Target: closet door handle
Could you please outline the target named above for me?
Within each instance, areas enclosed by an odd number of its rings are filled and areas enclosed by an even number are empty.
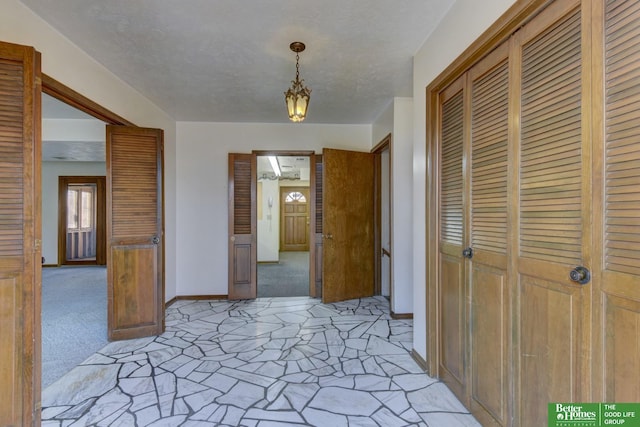
[[[590,271],[586,268],[582,266],[578,266],[573,269],[569,274],[570,280],[578,283],[583,285],[588,283],[590,281],[591,277]]]
[[[473,249],[470,247],[463,249],[462,254],[463,257],[469,259],[471,259],[473,256]]]

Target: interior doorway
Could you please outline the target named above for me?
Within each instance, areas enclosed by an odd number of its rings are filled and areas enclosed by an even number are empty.
[[[46,388],[107,343],[107,301],[106,258],[106,199],[105,178],[106,170],[104,122],[93,117],[55,98],[42,93],[42,185],[43,239],[42,306],[41,328],[42,332],[42,388]]]
[[[295,155],[280,152],[257,155],[257,297],[309,296],[309,285],[310,281],[309,268],[310,210],[310,156]]]

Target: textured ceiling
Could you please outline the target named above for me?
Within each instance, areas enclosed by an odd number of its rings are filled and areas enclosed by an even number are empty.
[[[308,48],[300,56],[300,74],[312,91],[307,123],[372,123],[395,96],[412,96],[412,57],[438,22],[455,0],[253,0],[249,1],[227,0],[22,0],[22,2],[82,49],[176,119],[182,121],[259,122],[287,122],[283,95],[295,75],[295,54],[288,49],[291,41],[303,41]]]

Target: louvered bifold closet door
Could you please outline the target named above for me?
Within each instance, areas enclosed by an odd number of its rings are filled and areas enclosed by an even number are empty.
[[[471,173],[470,189],[472,257],[468,263],[470,278],[469,292],[471,304],[470,311],[470,381],[471,409],[483,425],[506,425],[508,421],[508,390],[509,384],[508,363],[510,354],[508,342],[509,332],[509,295],[507,283],[507,231],[509,104],[509,84],[508,41],[468,72],[471,80]]]
[[[323,189],[322,185],[323,175],[323,159],[322,155],[316,155],[312,157],[313,163],[311,177],[315,187],[315,196],[312,201],[311,234],[310,259],[310,296],[319,298],[322,297],[322,282],[323,232],[322,228],[323,212]]]
[[[604,402],[640,402],[640,396],[640,59],[640,2],[633,0],[605,1],[604,41],[605,57],[605,128],[604,155],[604,230],[602,256],[603,275],[601,284],[603,307],[601,330],[603,335],[604,361]]]
[[[256,156],[252,154],[239,154],[229,153],[229,183],[229,198],[228,202],[229,214],[229,247],[228,294],[229,299],[252,299],[257,297],[257,223],[256,200],[257,189],[256,166]]]
[[[440,153],[440,236],[439,240],[440,254],[440,286],[439,311],[441,332],[440,339],[439,375],[461,400],[465,400],[465,391],[466,377],[465,368],[466,336],[466,297],[464,271],[464,259],[462,253],[464,238],[464,220],[463,197],[464,184],[463,175],[464,113],[464,102],[463,79],[461,78],[445,90],[440,97],[441,120],[439,133],[441,138]]]
[[[164,246],[163,179],[163,130],[121,126],[107,126],[106,148],[107,172],[107,255],[108,335],[110,340],[129,339],[161,334],[164,330]]]
[[[40,68],[39,55],[33,48],[0,42],[0,426],[24,426],[39,425],[40,419],[40,305],[41,210],[40,203],[41,184],[40,95]]]
[[[521,117],[519,165],[519,255],[517,261],[520,323],[518,364],[520,368],[519,398],[520,416],[516,426],[538,426],[547,424],[546,405],[550,402],[577,402],[586,400],[589,392],[583,387],[589,376],[584,355],[588,351],[589,287],[569,280],[571,269],[589,264],[590,222],[589,190],[585,186],[589,181],[589,141],[582,133],[582,86],[581,13],[578,2],[555,2],[533,20],[517,35],[521,48]]]

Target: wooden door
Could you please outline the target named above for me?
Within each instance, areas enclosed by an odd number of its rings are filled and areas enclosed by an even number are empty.
[[[41,353],[40,344],[41,304],[41,136],[40,132],[41,112],[40,56],[33,48],[0,42],[0,397],[0,425],[9,426],[40,425]]]
[[[310,173],[311,184],[314,188],[313,195],[311,201],[311,206],[310,255],[310,296],[320,298],[322,295],[322,259],[323,249],[322,234],[323,190],[322,186],[323,174],[323,160],[322,155],[315,155],[311,157],[311,175]]]
[[[109,125],[107,129],[106,149],[107,165],[107,233],[108,335],[110,340],[128,339],[161,334],[164,330],[164,250],[163,189],[163,130]]]
[[[469,358],[469,380],[467,386],[471,409],[483,425],[507,425],[509,420],[510,350],[509,340],[511,328],[510,315],[510,295],[508,283],[508,208],[509,192],[508,165],[513,163],[508,161],[509,131],[508,127],[509,107],[509,43],[506,42],[469,71],[471,98],[471,148],[464,152],[470,156],[467,186],[465,213],[470,229],[469,237],[466,241],[471,249],[465,275],[469,278],[468,290],[470,303]]]
[[[374,155],[368,153],[329,149],[324,148],[323,153],[323,230],[324,234],[322,280],[322,298],[325,303],[372,296],[374,291]]]
[[[280,208],[281,216],[280,239],[280,251],[309,251],[309,236],[310,214],[309,209],[310,203],[309,188],[301,187],[280,187]]]
[[[597,312],[594,328],[599,344],[593,355],[599,366],[595,393],[596,401],[613,402],[640,402],[640,140],[639,136],[640,122],[640,65],[640,3],[634,0],[598,2],[599,16],[604,16],[604,25],[598,23],[598,29],[605,28],[597,47],[604,48],[604,127],[593,128],[599,142],[595,149],[596,159],[605,159],[594,163],[595,206],[602,206],[602,210],[594,210],[598,230],[595,250],[601,279],[593,282],[598,285],[595,308]]]
[[[442,116],[440,126],[441,141],[440,154],[440,213],[439,260],[440,266],[439,299],[440,347],[438,375],[464,403],[468,405],[465,390],[465,385],[467,381],[465,369],[465,354],[467,350],[466,328],[467,320],[466,306],[467,294],[465,283],[465,260],[462,256],[466,237],[464,227],[464,199],[463,149],[466,129],[464,122],[465,113],[464,104],[465,93],[463,89],[464,81],[461,77],[441,94]]]
[[[579,266],[591,268],[590,147],[590,139],[583,134],[582,86],[582,23],[579,2],[554,2],[516,35],[520,70],[515,82],[520,92],[520,142],[517,146],[519,162],[518,211],[518,246],[514,249],[517,268],[517,293],[519,320],[517,366],[520,372],[519,385],[519,415],[515,424],[523,426],[539,426],[547,423],[546,405],[550,402],[588,402],[590,373],[587,356],[590,346],[590,284],[581,284],[570,280],[570,272]]]
[[[256,199],[257,190],[256,165],[256,154],[239,154],[229,153],[228,181],[229,197],[228,204],[229,214],[228,212],[229,224],[228,228],[229,238],[228,299],[253,299],[257,297],[257,222]]]

